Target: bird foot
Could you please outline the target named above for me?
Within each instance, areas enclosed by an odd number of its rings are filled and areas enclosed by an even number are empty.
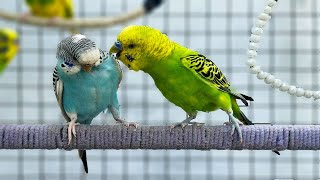
[[[76,130],[75,129],[76,125],[76,121],[75,120],[71,120],[69,123],[68,130],[68,145],[70,145],[72,138],[72,136],[73,134],[75,138],[76,136]]]
[[[184,128],[188,125],[190,125],[188,124],[194,125],[198,127],[199,127],[205,124],[206,123],[192,122],[187,122],[183,121],[181,122],[172,124],[170,127],[170,131],[174,128],[180,126],[183,128]]]
[[[170,130],[171,130],[176,127],[181,126],[183,128],[189,124],[185,122],[178,122],[180,123],[175,123],[170,126]]]
[[[230,122],[225,122],[222,124],[227,125],[232,125],[234,123],[232,122],[228,121]],[[244,125],[241,121],[237,120],[238,124],[240,125]]]
[[[117,122],[122,124],[127,127],[133,126],[133,127],[137,128],[139,124],[135,122],[129,122],[122,119],[116,119]]]
[[[198,127],[202,126],[206,123],[193,122],[188,123]]]
[[[233,118],[235,117],[230,117],[229,120],[229,122],[225,122],[224,124],[227,125],[231,125],[231,135],[232,137],[235,131],[235,129],[238,133],[240,144],[240,146],[243,142],[242,132],[240,128],[240,125],[243,125],[243,123],[237,119]]]

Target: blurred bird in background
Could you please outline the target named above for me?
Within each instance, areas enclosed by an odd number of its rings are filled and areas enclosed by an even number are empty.
[[[231,135],[237,130],[240,142],[242,143],[242,133],[239,124],[252,125],[253,123],[246,117],[237,104],[236,99],[240,99],[247,107],[249,101],[254,101],[251,97],[238,93],[230,89],[230,85],[226,78],[215,64],[204,56],[195,51],[191,50],[172,41],[164,34],[158,30],[147,26],[128,26],[121,31],[117,38],[117,40],[110,50],[110,53],[117,53],[117,57],[130,69],[136,71],[141,70],[150,75],[154,80],[156,86],[168,100],[180,107],[186,112],[188,116],[184,121],[172,125],[172,127],[181,126],[183,127],[189,124],[192,124],[191,120],[195,119],[198,111],[210,112],[221,109],[227,113],[229,117],[229,124],[232,126]]]
[[[26,2],[29,8],[30,8],[31,14],[35,16],[47,18],[51,18],[51,23],[55,23],[54,22],[57,18],[72,19],[74,16],[73,1],[71,0],[26,0]],[[76,34],[79,32],[75,29],[70,29],[71,34]],[[29,16],[25,14],[24,16],[23,14],[22,20],[25,16]]]
[[[0,30],[0,73],[3,73],[6,68],[11,61],[17,53],[19,49],[19,37],[16,31],[8,28],[3,28],[1,29]]]
[[[30,9],[32,15],[41,17],[54,18],[64,18],[68,19],[73,18],[73,4],[72,0],[26,0],[26,2]]]
[[[122,76],[122,71],[116,59],[112,56],[96,47],[95,43],[83,35],[78,34],[66,38],[59,43],[56,56],[58,60],[56,67],[53,74],[53,85],[56,97],[64,118],[69,122],[68,133],[68,140],[70,145],[73,136],[76,136],[76,123],[85,124],[91,124],[91,122],[98,114],[107,109],[113,116],[116,121],[128,126],[132,124],[136,126],[136,123],[129,123],[120,118],[119,103],[118,104],[117,92]],[[79,155],[83,163],[85,171],[88,173],[87,159],[85,150],[79,150]]]

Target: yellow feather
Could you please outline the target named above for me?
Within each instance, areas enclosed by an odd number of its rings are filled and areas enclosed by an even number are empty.
[[[43,4],[37,0],[36,0],[31,3],[27,3],[30,9],[32,14],[36,16],[43,17],[47,17],[52,18],[56,17],[67,18],[72,18],[73,16],[73,5],[72,0],[52,0],[52,2],[45,4]]]
[[[2,28],[4,29],[0,29],[0,49],[4,49],[4,50],[0,52],[0,73],[3,71],[8,64],[14,57],[18,51],[19,50],[18,41],[18,35],[14,30],[7,28]]]
[[[132,25],[127,27],[122,30],[118,36],[118,41],[120,41],[123,46],[124,51],[121,54],[120,59],[126,59],[124,55],[129,54],[136,58],[134,59],[139,59],[139,61],[133,61],[131,62],[127,61],[123,62],[131,69],[136,71],[141,70],[148,68],[155,63],[150,63],[149,59],[152,59],[152,61],[159,61],[170,55],[175,47],[175,43],[169,40],[166,35],[162,33],[158,30],[150,30],[154,28],[146,26],[136,26]],[[135,48],[131,50],[128,46],[132,44],[134,42]],[[148,57],[147,59],[144,54],[140,52],[148,52]]]

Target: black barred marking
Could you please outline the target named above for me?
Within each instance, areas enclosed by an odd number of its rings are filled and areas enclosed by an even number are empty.
[[[192,69],[200,75],[205,79],[211,82],[216,85],[219,89],[226,91],[229,91],[229,87],[230,85],[229,83],[223,74],[220,70],[211,60],[200,54],[198,55],[190,55],[181,59],[181,60],[185,66],[191,69]]]
[[[55,67],[53,74],[53,84],[54,92],[57,93],[56,90],[56,85],[59,79],[57,71],[57,67]]]
[[[95,42],[94,42],[87,38],[83,38],[76,42],[74,40],[75,36],[70,36],[64,39],[58,44],[56,57],[59,59],[64,60],[65,62],[73,64],[78,61],[78,59],[82,53],[88,50],[96,47]]]

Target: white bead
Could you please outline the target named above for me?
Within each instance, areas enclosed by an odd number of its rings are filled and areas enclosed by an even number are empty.
[[[116,59],[116,53],[112,53],[111,55],[113,59]]]
[[[283,82],[279,79],[275,79],[272,85],[273,87],[277,88],[281,87],[282,83]]]
[[[272,12],[272,8],[270,6],[266,6],[265,10],[264,8],[264,13],[269,14]]]
[[[275,77],[273,75],[269,74],[265,79],[264,81],[268,84],[272,84],[275,80]]]
[[[313,92],[313,96],[314,100],[316,100],[320,98],[320,91],[315,91],[317,92]]]
[[[250,42],[249,45],[249,49],[251,50],[255,50],[255,51],[259,48],[259,44],[257,43]]]
[[[267,21],[259,20],[259,18],[256,22],[256,27],[262,28],[266,25]]]
[[[296,96],[299,97],[303,96],[305,92],[306,91],[302,88],[297,88],[296,92]]]
[[[250,42],[258,43],[260,40],[260,36],[252,34],[251,35],[249,39]]]
[[[276,1],[274,0],[269,0],[268,5],[269,6],[271,7],[275,5],[276,3]]]
[[[256,64],[256,60],[252,58],[251,58],[247,60],[246,65],[250,67],[257,65]]]
[[[254,27],[251,29],[251,33],[257,35],[261,35],[263,33],[263,29],[261,28]]]
[[[288,93],[291,95],[297,94],[296,93],[297,88],[294,86],[289,86]]]
[[[267,21],[271,18],[270,17],[269,15],[265,13],[261,13],[258,17],[258,19],[265,21]]]
[[[283,83],[281,87],[278,89],[281,91],[287,91],[289,89],[289,85],[287,83]]]
[[[257,56],[257,52],[252,50],[248,50],[247,53],[248,57],[251,58],[255,58]]]
[[[252,66],[254,67],[250,68],[250,72],[253,74],[256,74],[260,72],[261,70],[260,66]]]
[[[309,90],[305,90],[304,95],[304,97],[309,98],[311,98],[313,96],[313,92]]]
[[[261,80],[266,78],[266,77],[270,75],[269,73],[262,71],[257,74],[257,78]]]

